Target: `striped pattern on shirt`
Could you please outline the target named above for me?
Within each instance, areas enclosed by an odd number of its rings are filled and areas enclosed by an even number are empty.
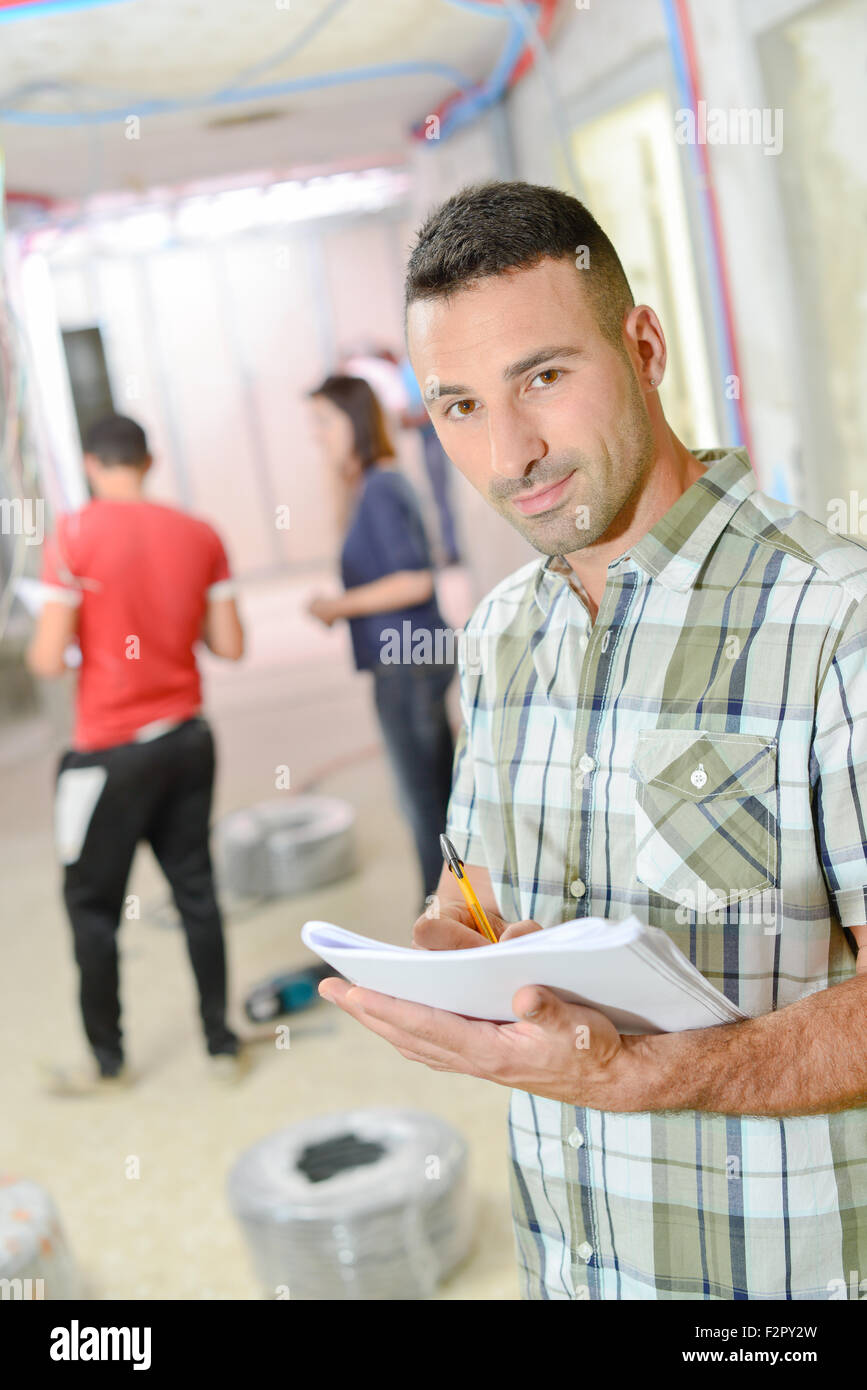
[[[533,561],[500,583],[479,605],[468,625],[460,666],[463,725],[457,748],[447,831],[463,860],[487,867],[505,919],[535,918],[545,927],[582,915],[621,919],[632,912],[667,933],[709,981],[752,1017],[852,977],[857,953],[850,928],[867,919],[867,550],[758,490],[744,450],[696,451],[707,470],[630,552],[611,563],[596,621],[591,624],[576,577],[561,558]],[[687,1112],[610,1114],[513,1091],[510,1109],[513,1215],[524,1297],[571,1299],[826,1299],[857,1270],[867,1276],[867,1108],[786,1119]]]

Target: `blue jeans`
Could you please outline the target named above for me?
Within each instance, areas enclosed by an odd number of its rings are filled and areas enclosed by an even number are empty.
[[[373,671],[375,704],[389,758],[397,784],[400,804],[414,836],[423,879],[425,897],[435,892],[444,865],[438,837],[444,832],[451,783],[454,742],[446,711],[445,695],[455,671],[454,665],[403,664],[378,665]]]

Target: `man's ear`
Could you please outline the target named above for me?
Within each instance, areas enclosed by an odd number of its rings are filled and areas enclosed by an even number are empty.
[[[647,305],[639,304],[631,309],[624,320],[623,331],[627,348],[637,361],[639,376],[645,386],[651,383],[651,379],[655,377],[654,385],[661,381],[666,365],[667,351],[664,333],[655,311]]]
[[[143,477],[152,467],[154,462],[152,455],[148,454],[143,462],[140,466]]]

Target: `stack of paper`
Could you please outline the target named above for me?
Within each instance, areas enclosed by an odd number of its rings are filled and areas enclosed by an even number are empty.
[[[618,924],[595,918],[578,919],[502,943],[481,945],[476,949],[428,951],[385,944],[322,921],[309,921],[302,928],[302,938],[308,947],[355,985],[480,1020],[515,1021],[511,1000],[522,985],[546,985],[568,1001],[587,1005],[605,1013],[621,1033],[652,1033],[705,1028],[747,1017],[702,976],[662,930],[644,925],[632,915]]]

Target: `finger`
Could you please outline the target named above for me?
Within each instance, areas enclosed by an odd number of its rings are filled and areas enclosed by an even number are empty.
[[[318,992],[321,997],[330,1002],[341,1004],[345,996],[351,987],[351,983],[340,977],[327,977],[318,984]]]
[[[419,917],[415,925],[425,922],[447,920],[456,921],[468,926],[472,926],[473,919],[468,907],[463,901],[441,899],[440,895],[435,893],[426,899],[427,905],[425,910]]]
[[[503,931],[498,939],[501,941],[510,940],[542,930],[541,924],[531,919],[527,919],[519,922],[508,925]]]
[[[471,923],[472,919],[467,909],[467,920],[457,917],[450,907],[448,916],[428,918],[424,915],[418,919],[413,929],[412,945],[417,949],[434,950],[470,949],[489,944],[486,940]]]
[[[419,1040],[413,1033],[397,1027],[367,1011],[361,1002],[362,991],[345,980],[329,980],[321,982],[331,987],[324,991],[320,988],[320,993],[367,1029],[381,1037],[400,1051],[412,1052],[414,1059],[433,1065],[444,1060],[446,1054],[441,1054],[435,1049],[430,1053],[418,1053]],[[390,1001],[388,996],[383,996],[370,991],[363,991],[367,1003],[377,1000]]]
[[[456,1056],[447,1049],[443,1049],[419,1037],[414,1033],[398,1027],[362,1009],[354,1000],[342,1007],[369,1031],[375,1034],[410,1059],[422,1062],[428,1066],[446,1070],[466,1069]]]
[[[517,1017],[526,1019],[536,1025],[547,1029],[565,1026],[572,1028],[572,1014],[571,1007],[551,990],[542,986],[522,986],[512,998],[512,1008]]]
[[[428,1066],[428,1068],[440,1071],[448,1071],[453,1069],[431,1059],[431,1058],[401,1047],[396,1049],[405,1059]]]
[[[389,1041],[423,1053],[433,1052],[439,1059],[472,1057],[496,1035],[495,1025],[462,1017],[445,1010],[400,999],[354,986],[347,996],[347,1006],[353,1010],[361,1008],[367,1026],[380,1025],[375,1030],[387,1029]]]
[[[604,1014],[590,1007],[568,1003],[551,990],[541,986],[524,986],[513,996],[512,1007],[518,1018],[547,1032],[569,1037],[577,1050],[589,1053],[592,1048],[597,1056],[601,1050],[609,1056],[618,1050],[620,1043],[618,1031]]]
[[[490,1028],[476,1020],[468,1020],[444,1011],[398,999],[330,978],[320,984],[326,986],[324,997],[335,1003],[358,1022],[398,1049],[413,1053],[427,1065],[438,1069],[477,1074],[476,1058],[487,1054],[487,1048],[480,1045],[479,1028]],[[486,1031],[483,1043],[489,1042]]]

